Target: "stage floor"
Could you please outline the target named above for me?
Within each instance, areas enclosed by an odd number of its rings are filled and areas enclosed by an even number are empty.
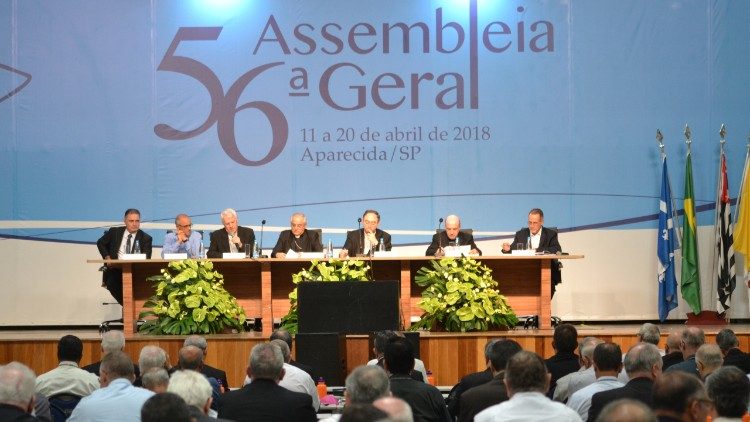
[[[533,351],[546,358],[553,354],[552,342],[553,330],[546,330],[517,328],[516,330],[470,333],[420,332],[420,357],[435,375],[439,385],[451,385],[457,382],[463,375],[484,369],[485,365],[483,354],[484,346],[488,340],[498,338],[510,338],[518,341],[525,350]],[[0,329],[0,364],[16,360],[28,365],[39,375],[57,366],[56,343],[64,335],[73,333],[84,341],[83,366],[101,359],[100,334],[96,329],[47,328],[43,329]],[[244,377],[250,350],[254,345],[267,340],[259,331],[235,334],[208,335],[207,364],[226,370],[231,388],[240,386]],[[636,343],[640,324],[587,324],[575,324],[579,337],[592,336],[618,343],[624,351]],[[186,336],[156,336],[135,334],[126,338],[126,351],[136,362],[142,346],[152,344],[166,349],[172,363],[176,363],[177,354]],[[372,359],[368,335],[351,335],[346,337],[346,354],[348,371]],[[740,348],[744,351],[750,351],[750,323],[703,326],[708,344],[715,342],[715,335],[723,328],[728,327],[734,330],[740,341]],[[683,329],[685,324],[660,324],[662,335],[661,348],[670,331]]]

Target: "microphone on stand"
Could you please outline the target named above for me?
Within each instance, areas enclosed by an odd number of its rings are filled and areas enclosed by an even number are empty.
[[[437,256],[443,256],[444,252],[442,242],[442,233],[440,233],[440,229],[444,220],[441,216],[441,218],[439,218],[439,222],[437,230],[437,234],[439,242],[439,247],[435,254]]]
[[[260,250],[258,256],[258,258],[263,258],[266,257],[262,255],[263,247],[263,239],[264,225],[266,224],[266,220],[264,218],[261,222],[260,244],[259,246]]]
[[[364,255],[364,233],[361,227],[362,218],[360,217],[357,219],[358,223],[358,232],[360,235],[360,251],[358,251],[358,255]]]

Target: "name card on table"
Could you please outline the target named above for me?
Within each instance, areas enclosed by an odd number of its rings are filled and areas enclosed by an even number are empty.
[[[322,252],[303,252],[299,253],[299,258],[310,259],[323,259],[326,255]]]
[[[188,258],[187,253],[165,253],[164,255],[164,259],[169,260],[183,260]]]
[[[382,257],[386,258],[391,257],[396,257],[399,255],[394,251],[375,251],[374,253],[374,257]]]
[[[469,245],[463,245],[458,247],[454,246],[448,246],[444,248],[445,256],[448,257],[454,257],[469,256],[471,248]]]
[[[533,249],[525,249],[523,250],[513,250],[510,254],[517,256],[535,256],[537,252]]]
[[[223,253],[222,256],[223,259],[245,259],[246,257],[245,253],[243,252],[239,252],[235,253]]]
[[[147,259],[146,254],[140,253],[142,254],[124,254],[120,256],[121,261],[122,260],[143,260]]]

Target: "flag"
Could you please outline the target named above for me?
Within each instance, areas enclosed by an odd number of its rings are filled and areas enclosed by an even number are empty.
[[[747,180],[748,168],[750,164],[750,150],[746,158],[740,190],[740,193],[737,199],[737,220],[735,226],[734,247],[736,251],[744,256],[744,264],[746,274],[750,266],[750,184]]]
[[[670,311],[678,306],[674,256],[676,235],[673,220],[672,195],[668,174],[666,156],[663,156],[663,167],[661,193],[659,205],[659,229],[657,239],[657,264],[659,307],[659,317],[662,322],[666,319]]]
[[[688,152],[686,160],[685,180],[684,189],[684,213],[682,233],[683,238],[682,243],[681,291],[683,299],[687,302],[694,314],[699,314],[702,308],[701,304],[700,281],[699,266],[696,233],[696,221],[694,204],[691,152]]]
[[[730,308],[731,297],[736,285],[735,262],[733,243],[733,232],[731,216],[731,207],[729,195],[725,153],[724,155],[723,148],[720,157],[720,171],[717,192],[715,229],[716,255],[715,272],[717,291],[717,312],[722,313]]]

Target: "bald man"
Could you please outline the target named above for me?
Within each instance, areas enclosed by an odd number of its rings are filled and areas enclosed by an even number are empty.
[[[471,246],[470,255],[482,255],[482,251],[477,246],[474,241],[472,233],[461,232],[461,219],[456,215],[450,215],[445,218],[445,230],[433,235],[432,241],[425,253],[426,256],[441,256],[444,254],[443,249],[448,246]]]

